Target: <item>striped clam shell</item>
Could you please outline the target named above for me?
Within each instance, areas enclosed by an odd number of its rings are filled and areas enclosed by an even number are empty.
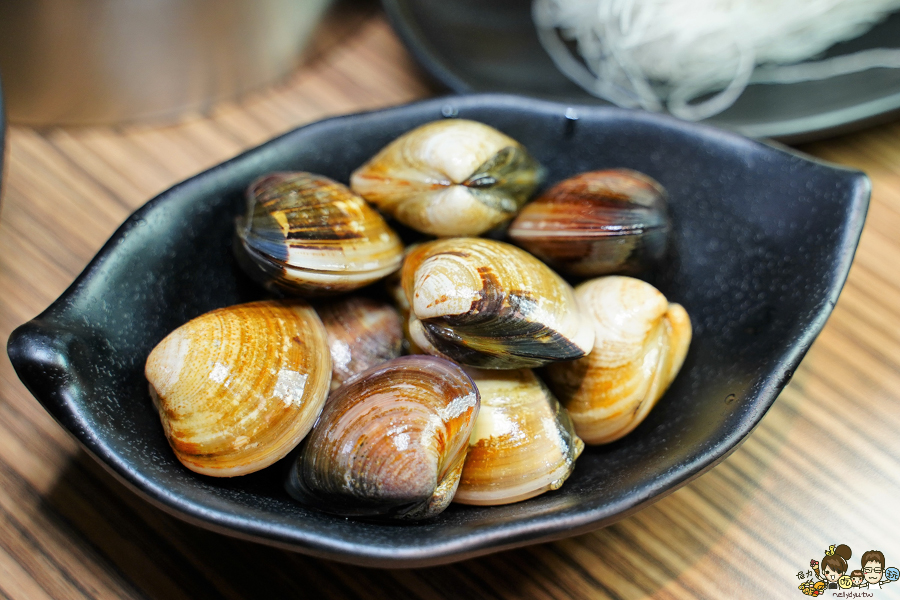
[[[351,296],[333,301],[317,304],[316,310],[325,328],[333,364],[331,390],[335,390],[353,376],[370,368],[400,356],[403,348],[404,334],[399,313],[391,304],[363,296]]]
[[[578,286],[575,291],[595,332],[594,348],[588,356],[572,362],[550,365],[546,370],[548,384],[569,412],[578,434],[587,444],[600,444],[615,441],[631,431],[641,423],[672,382],[683,364],[692,336],[690,319],[682,306],[668,302],[663,294],[650,285],[640,280],[622,276],[609,276],[588,281]]]
[[[409,328],[413,341],[427,353],[445,356],[469,366],[492,369],[530,368],[554,361],[577,359],[590,351],[594,331],[584,323],[572,288],[558,275],[527,252],[506,243],[480,238],[457,238],[423,243],[408,252],[401,273],[402,285],[412,307]]]
[[[302,172],[269,174],[257,180],[247,189],[247,213],[236,220],[236,253],[241,266],[255,279],[270,289],[302,294],[324,294],[348,291],[372,283],[396,271],[402,262],[403,246],[399,237],[387,224],[381,215],[347,187],[323,176]]]
[[[530,197],[542,178],[542,168],[518,142],[493,128],[478,122],[461,119],[449,119],[425,124],[405,134],[388,145],[351,175],[352,189],[399,221],[421,232],[437,236],[478,235],[512,218]]]
[[[478,393],[470,378],[455,364],[436,357],[418,355],[398,358],[358,375],[331,395],[315,429],[308,437],[285,485],[295,499],[324,511],[349,516],[419,519],[435,516],[448,506],[457,487],[469,438],[479,407]]]
[[[403,342],[403,354],[427,354],[415,344],[410,335],[409,328],[411,309],[409,301],[403,289],[401,281],[400,272],[398,272],[385,279],[385,289],[399,313],[404,337]],[[416,246],[407,246],[407,251]]]
[[[665,254],[670,226],[667,210],[667,194],[661,185],[651,178],[638,172],[625,169],[613,169],[579,174],[557,184],[523,209],[509,228],[508,234],[513,241],[553,267],[573,275],[587,277],[616,273],[633,273],[643,271]]]
[[[478,505],[499,505],[521,501],[560,487],[572,472],[584,445],[575,433],[570,418],[546,386],[528,369],[498,371],[489,371],[467,368],[466,372],[472,377],[481,397],[481,406],[469,443],[469,447],[454,502]]]
[[[145,374],[167,438],[178,459],[189,469],[207,475],[226,477],[250,473],[270,465],[283,457],[298,444],[312,427],[325,401],[331,374],[331,364],[322,324],[313,309],[301,301],[262,301],[215,310],[189,321],[165,337],[151,352],[146,363]]]

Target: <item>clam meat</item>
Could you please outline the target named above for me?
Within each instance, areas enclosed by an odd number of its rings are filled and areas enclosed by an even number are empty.
[[[666,192],[658,182],[638,172],[625,169],[613,169],[579,174],[557,184],[523,209],[509,228],[508,234],[514,242],[561,271],[577,276],[590,277],[615,273],[635,273],[644,270],[662,257],[666,250],[669,227]]]
[[[560,487],[571,473],[584,445],[575,433],[569,416],[545,385],[528,369],[498,371],[488,371],[466,368],[480,393],[481,405],[469,445],[458,489],[453,501],[458,503],[480,505],[499,505],[521,501]]]
[[[572,360],[583,356],[592,348],[593,330],[583,319],[572,289],[562,278],[541,262],[523,250],[502,242],[478,238],[457,238],[422,243],[407,254],[401,273],[402,284],[412,309],[409,325],[410,336],[419,347],[430,354],[445,356],[464,365],[492,369],[530,368],[554,361]]]
[[[463,119],[448,119],[425,124],[405,134],[392,142],[351,175],[351,186],[353,190],[399,221],[421,232],[437,236],[478,235],[512,218],[530,197],[542,178],[542,168],[517,141],[485,124]]]
[[[450,503],[458,483],[469,439],[479,408],[478,392],[471,380],[458,365],[436,357],[417,355],[398,358],[360,374],[331,395],[316,426],[303,445],[301,452],[291,469],[286,486],[289,493],[299,501],[324,511],[341,515],[377,518],[420,519],[437,515]]]
[[[609,276],[588,281],[576,287],[576,294],[595,333],[593,350],[588,356],[569,363],[557,363],[547,367],[548,384],[569,412],[578,435],[588,444],[608,443],[623,437],[641,423],[672,382],[683,364],[691,339],[691,323],[686,311],[678,304],[668,302],[663,294],[649,284],[637,279],[621,276]]]
[[[316,305],[316,310],[325,328],[333,365],[331,385],[331,390],[335,390],[356,374],[400,356],[403,348],[404,335],[399,314],[389,303],[362,296],[352,296]]]
[[[283,172],[269,174],[255,181],[247,190],[247,211],[236,222],[236,255],[242,267],[252,277],[273,291],[311,295],[344,292],[372,283],[396,271],[402,262],[403,246],[399,237],[387,224],[381,215],[347,187],[323,176],[302,172]]]
[[[146,363],[145,374],[168,441],[178,459],[189,469],[205,475],[228,477],[254,472],[272,464],[290,452],[311,429],[325,402],[331,375],[331,361],[322,324],[312,307],[299,301],[261,301],[215,310],[189,321],[165,337],[151,352]]]

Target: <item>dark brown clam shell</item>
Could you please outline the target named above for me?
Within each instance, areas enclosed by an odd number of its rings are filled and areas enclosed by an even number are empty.
[[[332,394],[290,472],[286,486],[289,493],[300,502],[326,512],[347,516],[375,518],[423,519],[438,514],[449,504],[457,488],[470,436],[479,408],[479,394],[473,382],[458,365],[437,357],[418,355],[398,358],[358,375]]]
[[[614,273],[635,273],[645,270],[665,254],[670,226],[667,210],[667,195],[660,183],[641,173],[625,169],[611,169],[580,174],[560,182],[522,210],[508,230],[508,235],[519,245],[559,270],[575,276],[588,277]]]
[[[335,390],[355,375],[400,356],[403,350],[404,334],[399,313],[390,303],[361,296],[353,296],[331,301],[318,303],[315,308],[324,325],[333,365],[331,390]]]

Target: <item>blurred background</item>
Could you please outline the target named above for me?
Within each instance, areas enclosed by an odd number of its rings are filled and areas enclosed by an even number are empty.
[[[12,122],[40,125],[75,125],[169,119],[189,111],[208,110],[216,100],[228,99],[285,77],[298,63],[331,0],[167,0],[138,1],[104,0],[40,0],[25,2],[5,1],[0,2],[0,72],[6,84],[7,113]]]

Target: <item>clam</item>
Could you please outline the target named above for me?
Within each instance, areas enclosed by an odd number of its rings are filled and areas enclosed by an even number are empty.
[[[331,361],[322,324],[314,310],[302,301],[262,301],[215,310],[189,321],[165,337],[150,353],[145,369],[152,399],[159,413],[165,434],[178,459],[189,469],[207,475],[226,477],[254,472],[275,462],[292,450],[311,429],[324,404],[331,375]]]
[[[658,182],[641,173],[625,169],[614,169],[580,174],[560,182],[523,209],[509,228],[508,234],[516,243],[554,267],[569,274],[586,277],[616,273],[634,273],[644,270],[664,255],[669,231],[666,192]]]
[[[331,302],[317,305],[316,310],[325,328],[333,366],[331,385],[331,390],[335,390],[351,377],[356,374],[400,356],[404,339],[399,313],[390,304],[365,297],[348,297]]]
[[[242,267],[255,279],[272,290],[303,294],[323,294],[349,291],[377,281],[398,269],[402,261],[403,247],[401,240],[380,215],[361,198],[345,186],[322,176],[304,172],[270,174],[255,181],[247,190],[247,211],[236,222],[236,255]]]
[[[594,347],[588,356],[569,363],[552,364],[547,368],[548,384],[569,412],[578,435],[588,444],[608,443],[623,437],[641,423],[674,379],[683,364],[691,338],[691,325],[687,313],[680,305],[668,302],[663,294],[645,282],[625,276],[609,276],[588,281],[576,287],[576,294],[595,332]]]
[[[394,305],[400,314],[402,330],[403,330],[403,354],[425,354],[411,338],[409,328],[411,308],[409,301],[402,287],[399,271],[387,278],[385,282],[385,288]]]
[[[493,128],[478,122],[460,119],[453,119],[427,123],[405,134],[392,142],[351,175],[351,186],[353,190],[399,221],[421,232],[438,236],[478,235],[512,218],[531,195],[541,180],[542,171],[539,165],[518,142]]]
[[[446,356],[465,365],[493,369],[531,368],[553,361],[570,360],[584,356],[591,348],[594,330],[583,321],[572,289],[562,278],[527,252],[506,243],[478,238],[458,238],[424,243],[412,249],[407,255],[401,272],[402,284],[412,308],[409,325],[410,335],[417,345],[430,354]]]
[[[287,484],[288,491],[295,499],[324,511],[346,516],[384,517],[406,519],[422,519],[438,514],[449,504],[457,486],[469,438],[479,407],[478,393],[470,378],[456,365],[440,358],[418,355],[398,358],[357,376],[331,395],[317,425],[304,444],[301,453],[291,469]]]
[[[513,503],[559,488],[571,473],[584,445],[575,433],[570,418],[544,384],[528,369],[501,371],[489,371],[467,368],[466,372],[472,377],[481,397],[481,405],[469,445],[458,489],[453,501],[464,504],[493,505]]]

